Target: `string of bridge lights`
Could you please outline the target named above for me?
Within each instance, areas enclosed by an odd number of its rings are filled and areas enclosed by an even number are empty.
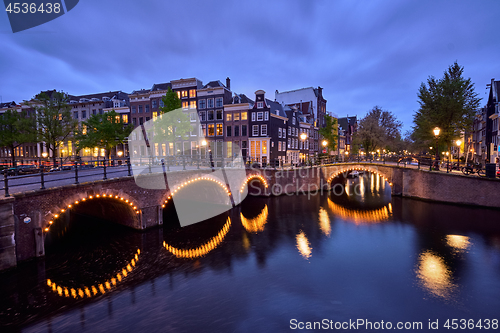
[[[84,197],[79,200],[75,200],[73,204],[67,204],[66,208],[62,208],[58,213],[53,214],[51,219],[48,222],[44,229],[44,232],[49,232],[51,226],[52,226],[56,219],[60,217],[64,213],[68,210],[82,202],[89,200],[95,199],[104,198],[114,199],[118,201],[126,204],[130,206],[134,210],[136,214],[140,214],[140,210],[135,206],[133,202],[128,199],[126,199],[117,195],[114,196],[110,194],[103,193],[103,194],[88,195],[87,197]]]
[[[373,173],[379,176],[389,183],[390,186],[392,186],[392,184],[387,177],[376,170],[371,169],[367,168],[356,167],[353,167],[345,169],[338,171],[330,176],[327,183],[329,183],[335,178],[341,174],[345,174],[346,172],[353,171],[364,171]]]
[[[268,188],[268,184],[266,179],[263,176],[259,175],[251,175],[244,181],[240,189],[240,193],[244,193],[243,192],[245,188],[247,183],[252,179],[256,178],[258,179],[264,184],[265,188]]]
[[[210,181],[215,183],[222,187],[223,189],[227,194],[229,196],[231,195],[231,191],[228,189],[227,185],[216,179],[212,177],[205,176],[201,176],[184,182],[181,184],[174,187],[174,189],[164,202],[164,204],[162,204],[162,208],[165,208],[165,206],[168,202],[168,201],[172,199],[175,194],[184,187],[189,185],[195,182],[202,181]]]
[[[204,244],[196,248],[192,249],[181,249],[174,247],[170,245],[164,241],[163,244],[164,248],[175,256],[179,258],[186,258],[191,259],[204,256],[216,248],[222,242],[229,231],[231,224],[231,220],[229,216],[226,222],[222,228],[217,235],[212,238]]]
[[[84,298],[85,297],[89,298],[95,296],[99,293],[104,294],[110,290],[114,287],[131,273],[136,266],[139,260],[139,256],[141,252],[139,248],[135,254],[133,259],[130,260],[118,273],[114,274],[111,279],[107,280],[103,283],[99,283],[95,285],[88,286],[84,286],[79,288],[75,288],[56,284],[56,283],[47,278],[47,284],[51,289],[55,293],[62,297]]]
[[[267,220],[269,213],[267,203],[259,215],[254,218],[250,219],[245,218],[241,212],[240,215],[241,222],[243,226],[248,232],[253,233],[257,233],[263,231],[267,222]]]

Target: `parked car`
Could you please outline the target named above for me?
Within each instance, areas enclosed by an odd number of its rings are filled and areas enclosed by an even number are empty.
[[[38,173],[39,171],[37,167],[33,165],[18,165],[18,166],[5,169],[1,171],[2,174],[13,175],[18,175]]]

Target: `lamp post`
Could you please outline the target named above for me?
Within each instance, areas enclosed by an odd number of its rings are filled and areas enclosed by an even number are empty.
[[[436,142],[436,148],[435,159],[436,157],[435,164],[435,170],[438,171],[439,171],[439,159],[438,142],[438,137],[440,133],[440,128],[436,127],[433,130],[434,136],[435,134]]]
[[[326,140],[323,140],[322,142],[323,148],[326,154],[327,150],[326,152],[326,147],[328,143]]]
[[[457,159],[458,161],[458,169],[460,169],[460,150],[461,140],[456,140],[456,142],[458,149]]]
[[[304,151],[305,148],[305,141],[307,138],[307,134],[304,132],[300,134],[300,138],[302,141],[302,147]],[[305,163],[305,153],[303,159]]]

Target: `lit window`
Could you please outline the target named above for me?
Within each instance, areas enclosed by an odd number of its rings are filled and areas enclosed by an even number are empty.
[[[262,121],[263,119],[263,112],[257,112],[257,121]]]
[[[196,101],[190,101],[190,106],[188,107],[195,109],[196,107]]]
[[[226,116],[226,121],[232,121],[232,114],[231,113],[227,113]]]
[[[262,143],[262,153],[263,155],[267,155],[267,141],[263,140]]]
[[[215,132],[214,131],[214,124],[209,124],[208,127],[208,136],[214,136]]]
[[[196,96],[196,90],[194,89],[190,89],[189,92],[189,97],[191,98],[195,98]]]
[[[202,124],[200,128],[200,135],[201,137],[205,137],[206,135],[206,125],[204,124]]]
[[[239,121],[240,117],[240,114],[238,113],[234,113],[234,121]]]
[[[241,120],[247,120],[247,112],[242,112],[241,115]]]
[[[181,93],[181,97],[184,98],[188,97],[188,91],[187,90],[183,90]]]
[[[156,119],[158,115],[158,111],[157,113],[156,111],[152,113],[153,119]]]
[[[127,114],[123,114],[122,117],[124,123],[128,123],[128,115]]]
[[[115,118],[116,122],[119,123],[120,121],[120,115],[116,115]]]
[[[259,134],[259,126],[257,125],[253,125],[252,128],[252,135],[254,136],[258,136]]]
[[[182,92],[178,91],[176,92],[179,99],[181,98],[181,93]]]
[[[188,101],[183,101],[182,104],[182,108],[187,109],[189,105]]]
[[[278,151],[281,151],[281,141],[279,141],[278,144]]]
[[[217,131],[216,135],[220,136],[223,135],[223,124],[217,124],[217,128],[216,126]]]

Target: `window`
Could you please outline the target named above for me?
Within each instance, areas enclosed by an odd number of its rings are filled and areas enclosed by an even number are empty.
[[[226,116],[226,121],[232,121],[232,114],[231,113],[227,113]]]
[[[233,143],[231,142],[227,142],[226,156],[227,158],[231,158],[232,157]]]
[[[200,112],[199,111],[199,115],[200,121],[206,121],[206,112],[204,111]]]
[[[175,92],[177,93],[179,100],[181,97],[181,92],[179,91]]]
[[[258,136],[259,134],[259,126],[257,125],[253,125],[252,130],[252,136]]]
[[[99,109],[99,114],[102,115],[103,113],[103,109]]]
[[[189,105],[189,102],[187,101],[183,101],[182,104],[182,108],[187,109]]]
[[[92,112],[93,115],[96,115],[97,114],[97,110],[95,109],[93,109]]]
[[[267,136],[267,125],[261,125],[261,136]]]
[[[279,141],[278,144],[278,151],[281,151],[281,141]]]
[[[159,105],[160,107],[164,107],[164,103],[163,100],[160,100]]]
[[[262,121],[263,119],[263,112],[257,112],[257,121]]]
[[[196,113],[192,112],[194,113],[190,113],[190,120],[191,122],[195,122],[196,120]]]
[[[149,105],[145,105],[145,113],[149,113]]]
[[[150,120],[150,117],[148,115],[145,120],[146,120],[146,122]]]
[[[78,111],[74,111],[74,119],[78,119]]]
[[[214,136],[215,132],[214,131],[214,124],[209,124],[208,127],[208,136]]]
[[[198,105],[200,109],[205,109],[206,107],[206,101],[205,99],[201,99],[200,101],[199,99],[199,103]]]
[[[263,102],[257,102],[257,108],[263,108]]]
[[[278,138],[281,138],[282,136],[282,130],[280,127],[278,130]]]
[[[190,101],[190,103],[189,107],[191,108],[196,109],[196,101]]]
[[[139,117],[139,125],[143,125],[143,117]]]
[[[247,136],[247,125],[242,125],[241,130],[241,135],[243,136]]]
[[[265,155],[267,154],[267,141],[263,140],[262,143],[262,154]]]
[[[204,124],[202,124],[200,128],[200,135],[201,137],[205,137],[206,135],[206,125]]]
[[[135,127],[136,123],[136,118],[132,118],[132,123]]]
[[[191,98],[195,98],[196,96],[196,90],[194,89],[190,89],[189,92],[189,97]]]
[[[234,136],[237,137],[239,136],[239,126],[234,126]]]
[[[269,113],[267,110],[264,115],[264,120],[266,120],[266,122],[269,118]]]
[[[188,92],[187,90],[183,90],[181,93],[181,98],[187,98],[188,96]]]
[[[208,115],[207,120],[210,121],[214,120],[214,111],[212,110],[210,111],[208,111]]]
[[[234,115],[234,121],[239,121],[240,117],[240,113],[236,113],[232,114]]]
[[[86,119],[86,110],[82,110],[82,119]]]
[[[217,110],[216,113],[216,120],[223,120],[223,114],[222,110]]]
[[[232,128],[231,126],[227,126],[226,129],[226,135],[227,137],[231,137],[232,131],[231,132]]]
[[[211,99],[207,99],[207,108],[213,108],[214,106],[214,101],[212,97]]]
[[[143,111],[143,107],[144,106],[140,105],[138,107],[138,113],[142,113]]]
[[[218,107],[222,107],[223,105],[223,98],[221,97],[219,97],[215,99],[215,106]]]
[[[157,108],[157,100],[152,100],[152,107],[153,109]]]
[[[286,130],[287,129],[283,128],[282,133],[283,138],[286,138]]]
[[[242,112],[241,115],[241,120],[247,120],[247,112]]]
[[[216,135],[220,136],[223,135],[223,124],[217,124],[216,131]]]
[[[132,113],[135,114],[136,112],[136,106],[134,106],[136,105],[132,106]]]
[[[296,119],[294,116],[292,119],[292,124],[295,125],[296,123]]]
[[[154,111],[153,113],[152,111],[152,115],[153,119],[156,119],[158,115],[158,112]]]
[[[254,121],[255,121],[255,119],[256,113],[254,112],[252,112],[251,120]]]
[[[128,115],[127,114],[123,114],[122,117],[122,119],[124,123],[128,123]]]
[[[291,127],[289,127],[288,130],[288,134],[290,137],[291,133]]]

